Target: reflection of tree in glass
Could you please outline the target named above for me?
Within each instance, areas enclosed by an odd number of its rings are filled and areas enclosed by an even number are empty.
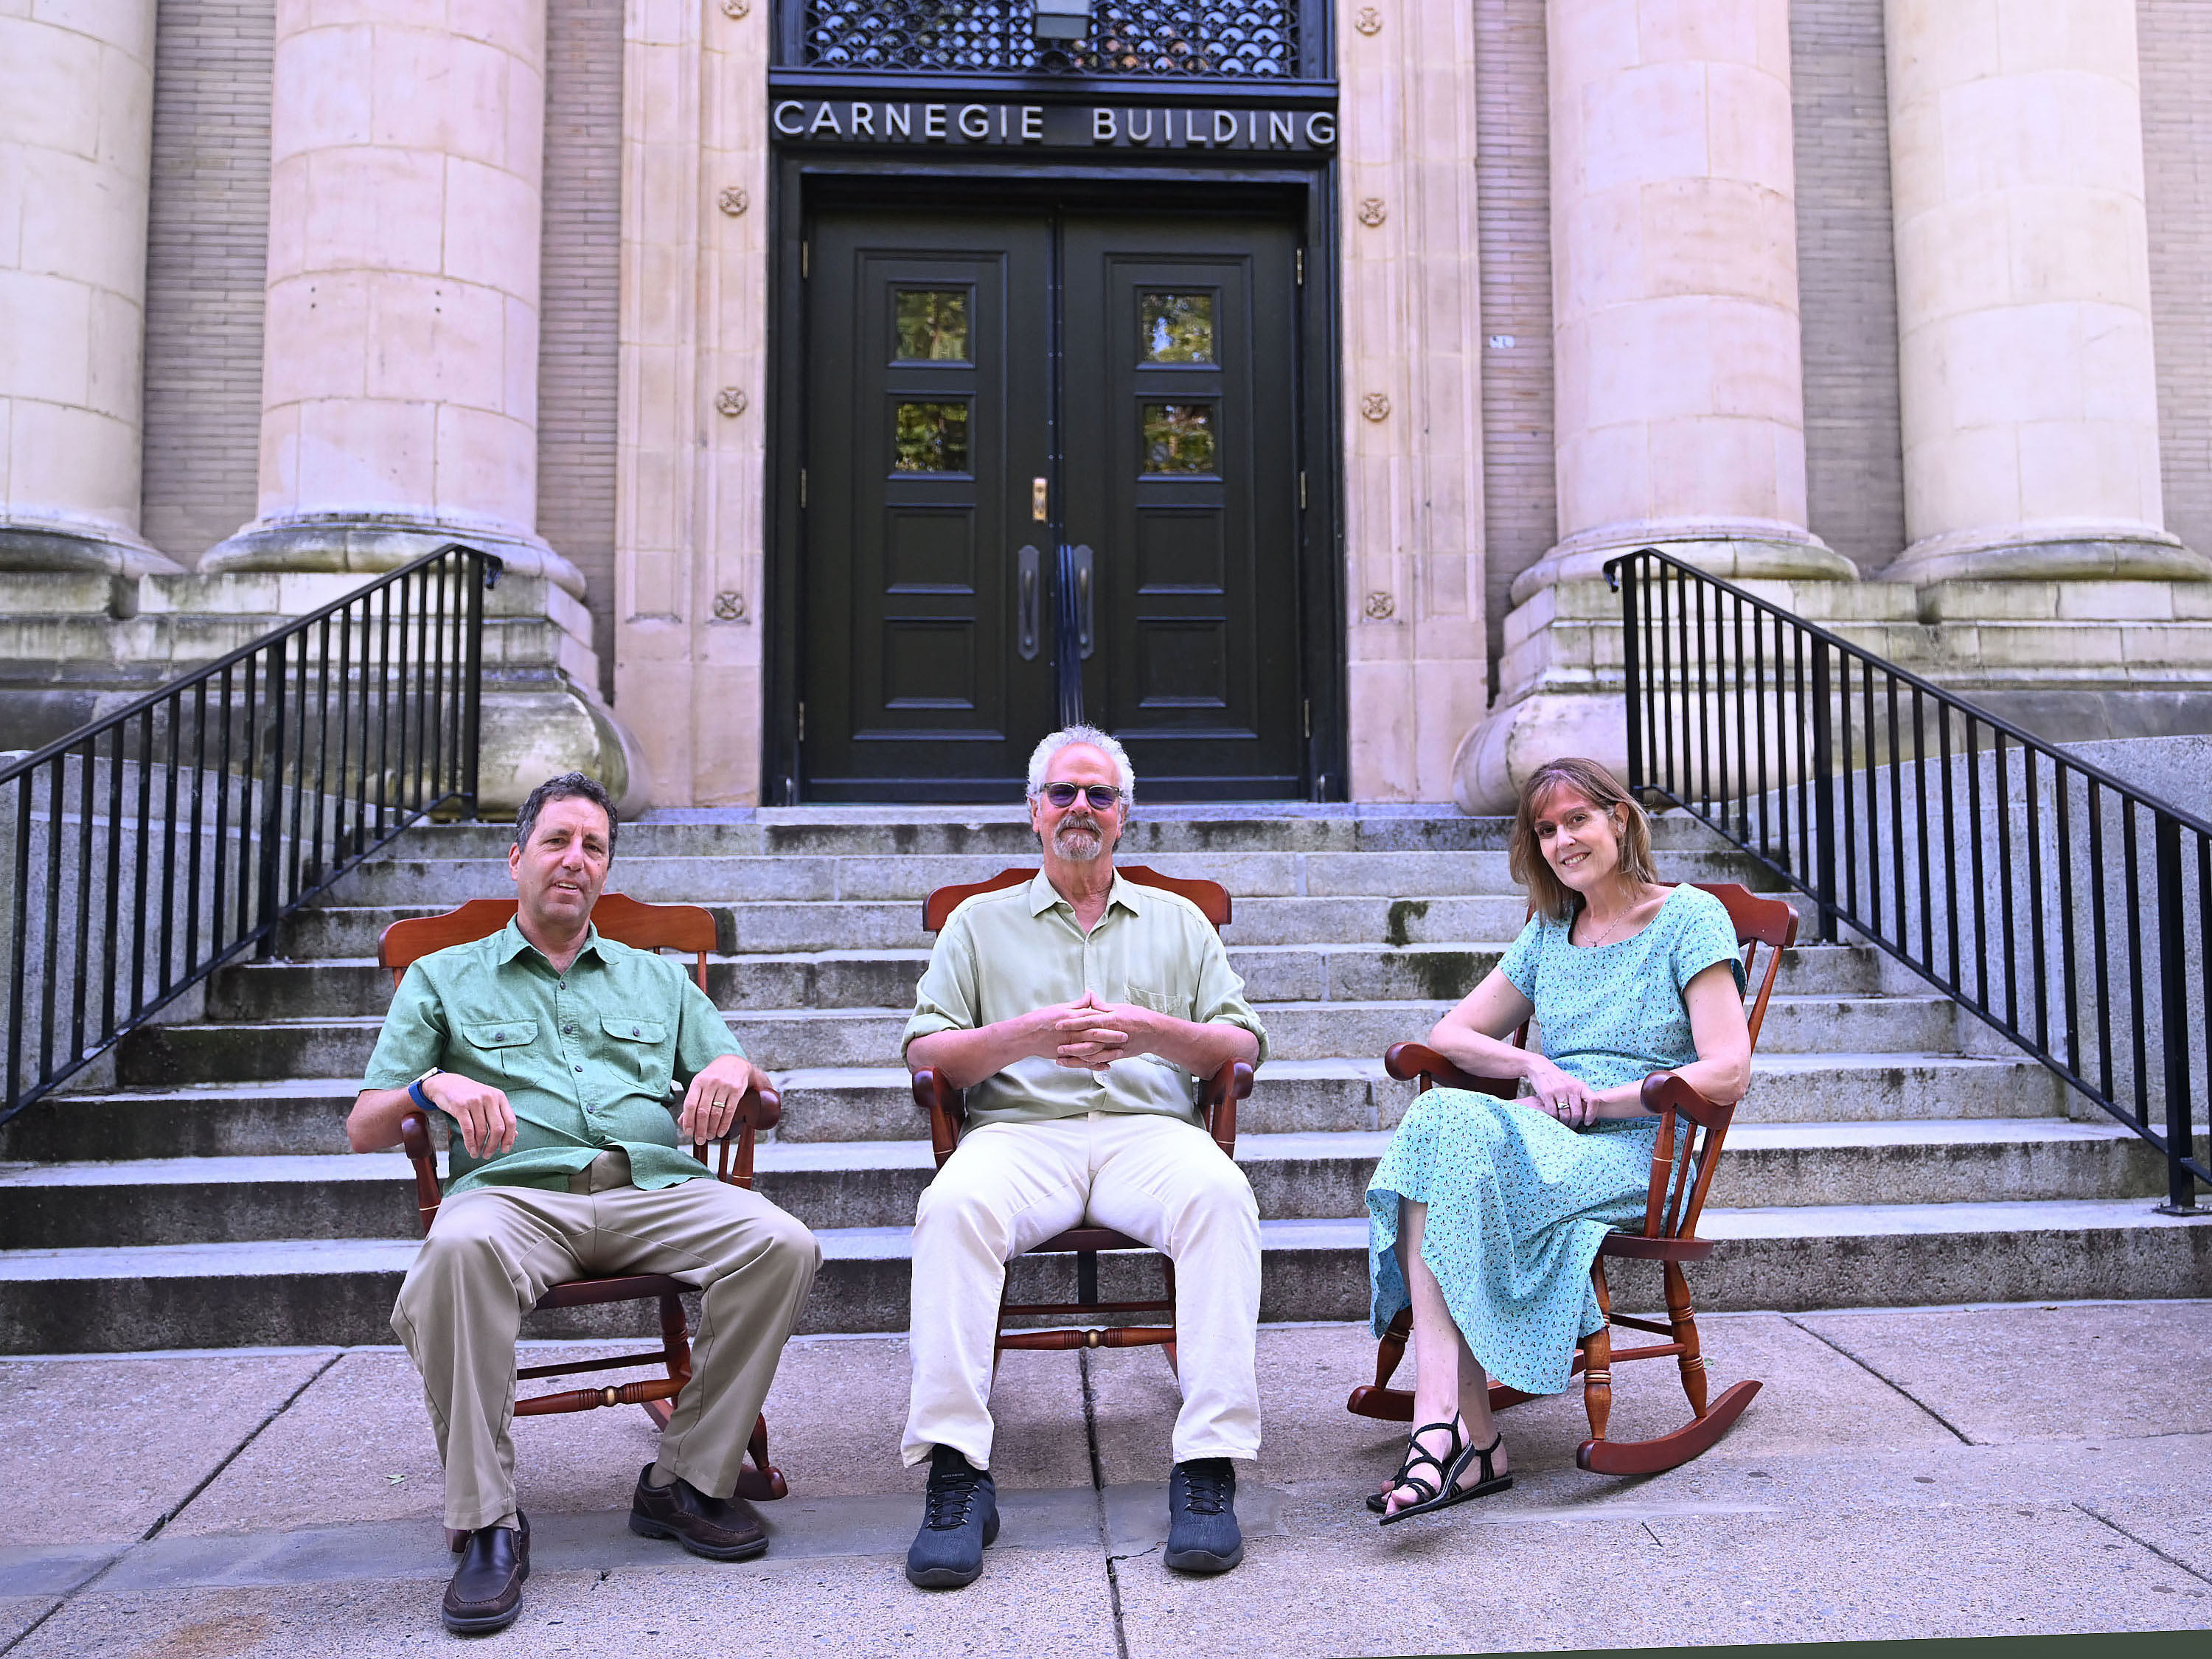
[[[1140,297],[1140,334],[1145,362],[1167,363],[1211,363],[1215,362],[1212,295],[1205,293],[1146,293]]]
[[[964,473],[969,470],[968,409],[964,403],[901,403],[895,405],[895,471],[904,472]]]
[[[1143,406],[1143,433],[1146,473],[1210,474],[1215,471],[1215,435],[1212,425],[1212,405],[1206,404],[1147,404]]]
[[[896,358],[900,361],[965,361],[968,356],[968,307],[965,290],[900,289],[896,295]]]

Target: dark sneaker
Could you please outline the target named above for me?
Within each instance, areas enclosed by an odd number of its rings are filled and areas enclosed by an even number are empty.
[[[983,1549],[999,1534],[994,1481],[989,1473],[975,1468],[957,1449],[940,1444],[933,1448],[923,1522],[909,1550],[905,1575],[917,1587],[935,1589],[964,1587],[981,1575]]]
[[[1236,1480],[1233,1464],[1227,1457],[1180,1462],[1174,1468],[1170,1485],[1170,1528],[1164,1560],[1170,1568],[1184,1572],[1211,1573],[1226,1571],[1241,1563],[1243,1552],[1241,1532],[1234,1510]]]
[[[676,1539],[689,1553],[715,1560],[738,1560],[758,1555],[769,1547],[766,1530],[748,1503],[740,1498],[718,1499],[707,1497],[679,1476],[661,1488],[648,1485],[649,1464],[641,1472],[634,1495],[629,1529],[643,1537]]]
[[[444,1595],[441,1613],[446,1629],[458,1634],[487,1634],[505,1629],[514,1622],[520,1611],[522,1583],[529,1575],[529,1528],[526,1516],[517,1513],[518,1528],[489,1525],[468,1534],[459,1553],[461,1559]]]

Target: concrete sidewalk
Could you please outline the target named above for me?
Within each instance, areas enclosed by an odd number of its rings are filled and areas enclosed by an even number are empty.
[[[899,1574],[922,1482],[895,1461],[907,1368],[900,1338],[811,1338],[791,1346],[769,1407],[775,1455],[794,1495],[763,1509],[775,1540],[761,1561],[717,1565],[629,1534],[623,1510],[654,1431],[633,1408],[520,1422],[516,1437],[535,1565],[520,1621],[483,1650],[533,1655],[1079,1655],[1120,1659],[1199,1654],[1340,1655],[2212,1626],[2212,1302],[1711,1316],[1701,1322],[1717,1389],[1748,1376],[1765,1387],[1717,1451],[1673,1474],[1632,1482],[1581,1474],[1571,1461],[1583,1429],[1578,1394],[1523,1406],[1504,1419],[1519,1480],[1512,1492],[1382,1532],[1359,1503],[1395,1466],[1400,1433],[1342,1411],[1347,1389],[1371,1377],[1373,1345],[1356,1326],[1268,1327],[1261,1338],[1267,1445],[1257,1469],[1242,1468],[1247,1561],[1218,1580],[1179,1579],[1159,1565],[1176,1384],[1156,1352],[1008,1355],[995,1397],[1004,1533],[968,1592],[915,1592]],[[10,1434],[0,1456],[0,1651],[14,1654],[374,1656],[443,1649],[439,1473],[415,1375],[397,1349],[70,1357],[0,1362]],[[1621,1369],[1613,1429],[1624,1439],[1670,1428],[1684,1408],[1671,1364]]]

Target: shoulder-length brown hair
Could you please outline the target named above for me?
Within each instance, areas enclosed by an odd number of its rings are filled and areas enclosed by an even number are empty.
[[[1576,791],[1601,810],[1613,813],[1620,824],[1620,872],[1632,881],[1660,884],[1652,860],[1649,818],[1608,768],[1585,757],[1566,757],[1543,764],[1529,777],[1521,791],[1510,837],[1509,860],[1511,876],[1528,890],[1532,909],[1553,921],[1567,921],[1576,908],[1577,895],[1560,881],[1538,845],[1534,825],[1540,803],[1562,786]]]

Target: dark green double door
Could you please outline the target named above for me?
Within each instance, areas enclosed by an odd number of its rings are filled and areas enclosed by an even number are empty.
[[[1028,754],[1039,738],[1077,714],[1121,738],[1149,799],[1281,799],[1307,793],[1299,649],[1297,236],[1288,225],[1232,220],[1142,219],[1060,211],[1000,216],[822,213],[810,230],[803,571],[801,791],[811,799],[981,800],[1017,799]]]

